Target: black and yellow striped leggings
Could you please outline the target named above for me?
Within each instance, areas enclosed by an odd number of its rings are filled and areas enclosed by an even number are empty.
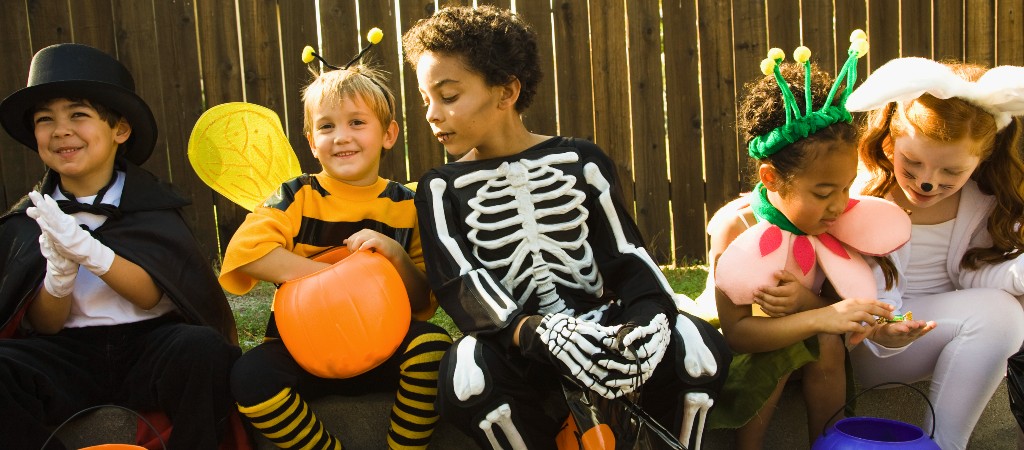
[[[426,448],[438,418],[434,408],[439,362],[452,341],[444,329],[429,323],[413,321],[405,338],[393,356],[369,372],[348,379],[325,379],[308,373],[295,362],[280,339],[268,341],[246,352],[234,366],[231,376],[231,386],[239,409],[255,428],[272,442],[282,448],[309,449],[341,449],[344,436],[332,436],[304,400],[330,394],[354,396],[370,392],[396,392],[395,402],[390,415],[390,425],[387,438],[389,447],[393,449]]]

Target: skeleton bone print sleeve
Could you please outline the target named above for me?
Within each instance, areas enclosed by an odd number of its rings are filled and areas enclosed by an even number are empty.
[[[416,197],[428,278],[440,304],[464,333],[496,334],[522,315],[562,313],[577,315],[605,305],[611,294],[623,301],[624,314],[620,319],[646,323],[657,313],[676,313],[667,282],[644,248],[638,230],[623,207],[612,162],[596,145],[583,140],[557,137],[510,157],[451,163],[430,170],[419,182]]]

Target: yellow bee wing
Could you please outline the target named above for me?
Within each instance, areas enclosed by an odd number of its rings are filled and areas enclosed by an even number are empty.
[[[282,182],[300,175],[302,169],[284,132],[278,115],[270,109],[251,103],[235,102],[221,104],[210,108],[199,118],[192,131],[188,145],[188,158],[195,172],[212,189],[242,207],[251,211],[279,188]]]

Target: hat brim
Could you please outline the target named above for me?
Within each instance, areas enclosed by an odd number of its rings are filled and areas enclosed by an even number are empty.
[[[151,156],[157,137],[157,125],[152,112],[144,101],[133,92],[116,85],[89,80],[65,80],[26,87],[16,91],[0,102],[0,123],[11,136],[34,152],[39,150],[30,121],[26,116],[27,112],[41,103],[54,98],[77,98],[93,100],[117,112],[127,120],[132,127],[131,136],[125,144],[125,158],[139,166]]]

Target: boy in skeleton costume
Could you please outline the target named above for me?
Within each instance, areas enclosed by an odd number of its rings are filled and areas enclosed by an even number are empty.
[[[594,144],[584,140],[537,135],[526,130],[519,115],[528,107],[541,77],[534,33],[517,15],[491,6],[446,8],[415,25],[403,38],[407,60],[415,67],[428,122],[447,152],[462,158],[427,172],[418,183],[416,202],[429,281],[441,304],[465,335],[444,358],[439,376],[438,412],[489,448],[555,448],[555,436],[568,413],[559,374],[610,400],[637,391],[637,403],[691,448],[699,447],[704,420],[731,359],[721,336],[708,323],[677,311],[669,285],[645,249],[636,226],[623,207],[612,161]]]

